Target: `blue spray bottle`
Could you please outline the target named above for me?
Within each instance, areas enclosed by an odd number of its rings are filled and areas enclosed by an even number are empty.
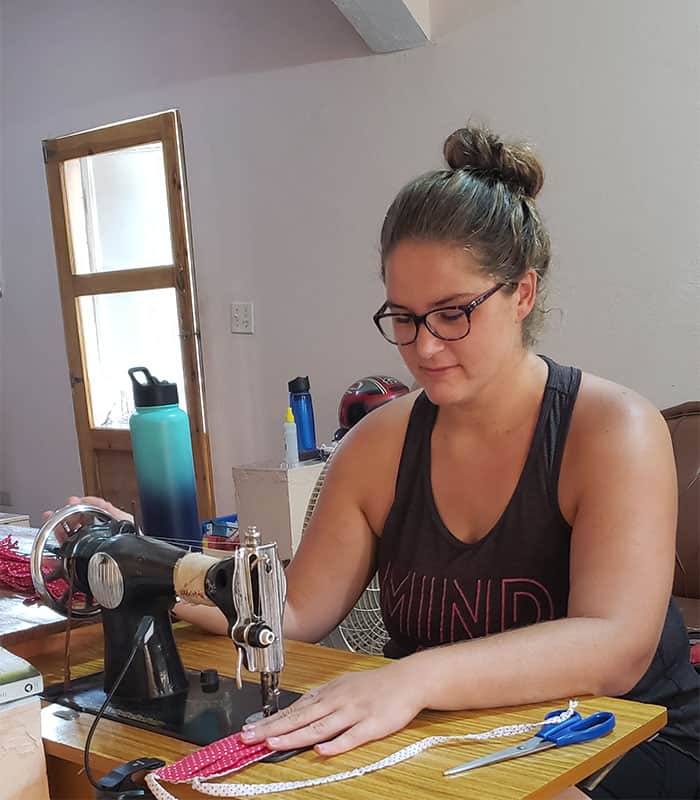
[[[310,384],[308,376],[294,379],[288,382],[289,396],[289,402],[297,429],[297,435],[299,455],[301,460],[317,457],[318,453],[316,441],[315,427],[313,406],[310,391]]]
[[[178,392],[176,383],[158,380],[144,367],[135,367],[127,370],[132,381],[135,409],[129,422],[144,533],[184,547],[189,546],[198,549],[201,545],[201,530],[197,503],[193,456],[188,415],[178,405]]]

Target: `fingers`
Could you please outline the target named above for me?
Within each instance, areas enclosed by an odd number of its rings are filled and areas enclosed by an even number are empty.
[[[361,745],[381,737],[383,734],[374,729],[371,724],[361,721],[356,724],[331,740],[317,744],[314,749],[318,754],[326,757],[341,754],[353,749]]]
[[[343,710],[338,710],[321,718],[299,727],[289,733],[277,735],[266,735],[265,740],[269,747],[276,750],[287,750],[311,746],[321,741],[325,741],[335,736],[346,729],[352,724],[347,712]]]
[[[274,750],[286,750],[314,745],[317,753],[326,757],[345,752],[365,743],[393,733],[406,725],[422,707],[410,685],[396,677],[396,667],[389,665],[365,673],[347,674],[309,692],[291,706],[255,724],[244,726],[241,735],[244,742],[253,744],[265,741]]]
[[[124,513],[117,509],[108,501],[103,498],[95,496],[85,496],[81,498],[73,497],[69,498],[69,503],[74,504],[78,503],[92,505],[112,515]]]
[[[82,497],[74,496],[69,496],[67,500],[67,505],[70,506],[81,504],[86,504],[96,506],[111,516],[118,520],[124,520],[134,522],[133,515],[119,509],[111,503],[103,498],[95,496],[86,496]],[[57,511],[46,511],[42,512],[42,519],[44,523]],[[75,518],[83,521],[83,517]]]
[[[308,714],[306,710],[289,714],[283,725],[281,720],[274,719],[275,725],[266,730],[259,729],[259,725],[247,727],[242,734],[243,740],[250,745],[264,740],[273,750],[283,751],[315,745],[314,749],[318,754],[326,757],[341,754],[388,733],[370,721],[354,718],[351,711],[347,709],[339,709],[306,723],[299,722]],[[290,730],[288,724],[293,724],[294,728]]]
[[[85,503],[95,505],[105,510],[108,503],[101,498],[91,497],[87,497],[81,498],[77,496],[69,496],[65,505],[70,506]],[[44,522],[56,513],[56,509],[52,510],[49,510],[42,512],[42,518]]]
[[[378,729],[382,726],[374,725],[363,717],[360,706],[336,697],[331,683],[309,691],[291,706],[260,722],[243,726],[241,737],[248,745],[264,741],[273,749],[282,751],[316,745],[316,751],[323,755],[332,755],[344,752],[384,734]]]
[[[248,743],[256,743],[274,737],[281,736],[312,724],[332,711],[331,707],[322,703],[318,694],[318,690],[311,690],[290,706],[281,710],[275,714],[256,723],[244,725],[242,729],[242,738]]]
[[[118,520],[126,520],[132,522],[134,521],[132,515],[118,508],[104,498],[93,496],[85,496],[81,498],[74,496],[68,498],[69,505],[82,504],[86,504],[95,506],[101,509],[113,517]]]

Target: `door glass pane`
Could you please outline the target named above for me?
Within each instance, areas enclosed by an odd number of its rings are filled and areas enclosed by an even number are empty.
[[[173,264],[162,143],[158,142],[69,160],[63,164],[63,177],[66,194],[74,273],[80,274],[167,265]]]
[[[144,366],[158,379],[178,383],[179,406],[186,410],[186,404],[175,292],[174,288],[78,297],[78,312],[82,333],[92,427],[128,428],[128,420],[133,408],[133,394],[131,381],[127,371],[130,367]]]

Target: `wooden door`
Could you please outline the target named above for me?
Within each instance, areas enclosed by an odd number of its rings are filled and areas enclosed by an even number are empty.
[[[210,448],[205,419],[205,393],[193,267],[191,257],[188,207],[180,120],[176,110],[47,140],[43,144],[71,387],[85,494],[99,495],[140,517],[128,422],[134,404],[127,368],[145,365],[157,378],[178,382],[180,405],[187,410],[190,421],[200,519],[215,517]]]

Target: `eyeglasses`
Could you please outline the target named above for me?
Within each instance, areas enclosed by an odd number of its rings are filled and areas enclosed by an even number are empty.
[[[396,312],[386,311],[390,304],[386,301],[373,316],[373,320],[383,337],[392,344],[401,346],[411,344],[416,341],[420,325],[424,324],[428,331],[437,338],[446,341],[456,341],[464,338],[469,334],[471,326],[471,313],[495,293],[508,284],[501,282],[467,304],[436,308],[422,315],[417,315],[406,311]]]

